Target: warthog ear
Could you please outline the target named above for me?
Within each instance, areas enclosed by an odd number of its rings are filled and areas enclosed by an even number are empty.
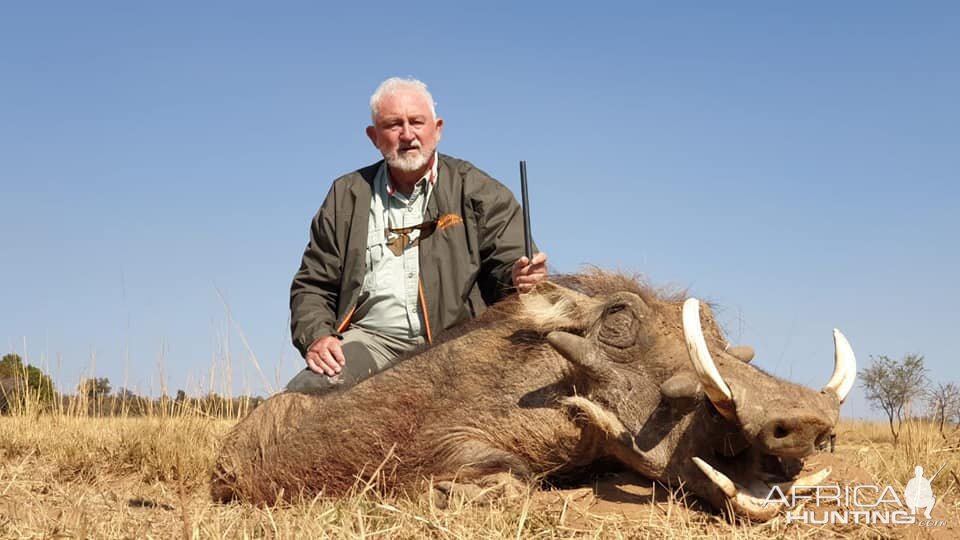
[[[593,298],[568,288],[560,286],[548,281],[542,281],[531,293],[519,295],[522,310],[519,315],[540,331],[548,331],[564,328],[581,330],[587,328],[599,315],[603,306],[601,302]]]
[[[582,337],[562,331],[552,331],[547,336],[547,340],[554,348],[560,354],[578,369],[586,374],[589,378],[601,382],[611,380],[616,377],[616,373],[590,341]]]

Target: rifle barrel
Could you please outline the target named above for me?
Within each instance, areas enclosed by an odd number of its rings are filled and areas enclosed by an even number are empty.
[[[929,480],[929,481],[932,485],[933,480],[938,476],[944,467],[945,467],[946,463],[945,462]]]
[[[522,201],[523,220],[524,232],[524,247],[526,259],[531,260],[533,256],[533,251],[531,230],[529,201],[527,183],[527,177],[526,164],[525,160],[520,160],[520,166]]]

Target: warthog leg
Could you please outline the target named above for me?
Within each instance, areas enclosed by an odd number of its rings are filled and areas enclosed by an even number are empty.
[[[435,506],[442,509],[454,506],[473,503],[488,504],[493,502],[521,497],[529,492],[530,485],[510,473],[502,472],[479,478],[474,483],[460,483],[453,481],[442,481],[434,484],[430,495]]]
[[[437,507],[444,508],[452,504],[477,502],[488,503],[498,499],[511,498],[527,491],[533,475],[526,461],[514,452],[503,448],[504,442],[498,441],[496,435],[480,428],[469,426],[459,426],[442,433],[435,433],[431,436],[435,442],[432,454],[432,468],[440,478],[432,484],[430,496]],[[441,471],[455,471],[453,478]]]

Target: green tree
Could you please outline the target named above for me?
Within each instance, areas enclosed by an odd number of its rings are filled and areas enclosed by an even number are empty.
[[[861,384],[872,407],[881,410],[887,415],[894,444],[897,444],[902,424],[909,412],[908,405],[916,399],[925,395],[927,380],[923,355],[907,354],[900,361],[882,355],[875,359],[871,357],[872,365],[862,370],[859,374]]]
[[[91,399],[95,399],[107,396],[111,391],[111,386],[108,378],[104,377],[100,378],[93,378],[83,379],[78,386],[78,393],[85,395]]]
[[[52,379],[38,368],[29,364],[24,365],[22,358],[13,352],[0,358],[0,378],[15,382],[16,386],[24,385],[20,388],[28,390],[20,399],[30,399],[42,405],[50,405],[54,400],[55,393]],[[5,389],[7,392],[12,392],[12,389]]]

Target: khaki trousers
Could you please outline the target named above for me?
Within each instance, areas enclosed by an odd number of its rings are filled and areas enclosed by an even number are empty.
[[[343,333],[341,344],[345,359],[345,363],[341,372],[332,377],[305,369],[292,378],[285,388],[290,392],[313,394],[322,394],[351,387],[363,380],[394,365],[397,358],[416,349],[425,343],[425,338],[421,337],[404,339],[386,335],[354,325]]]

